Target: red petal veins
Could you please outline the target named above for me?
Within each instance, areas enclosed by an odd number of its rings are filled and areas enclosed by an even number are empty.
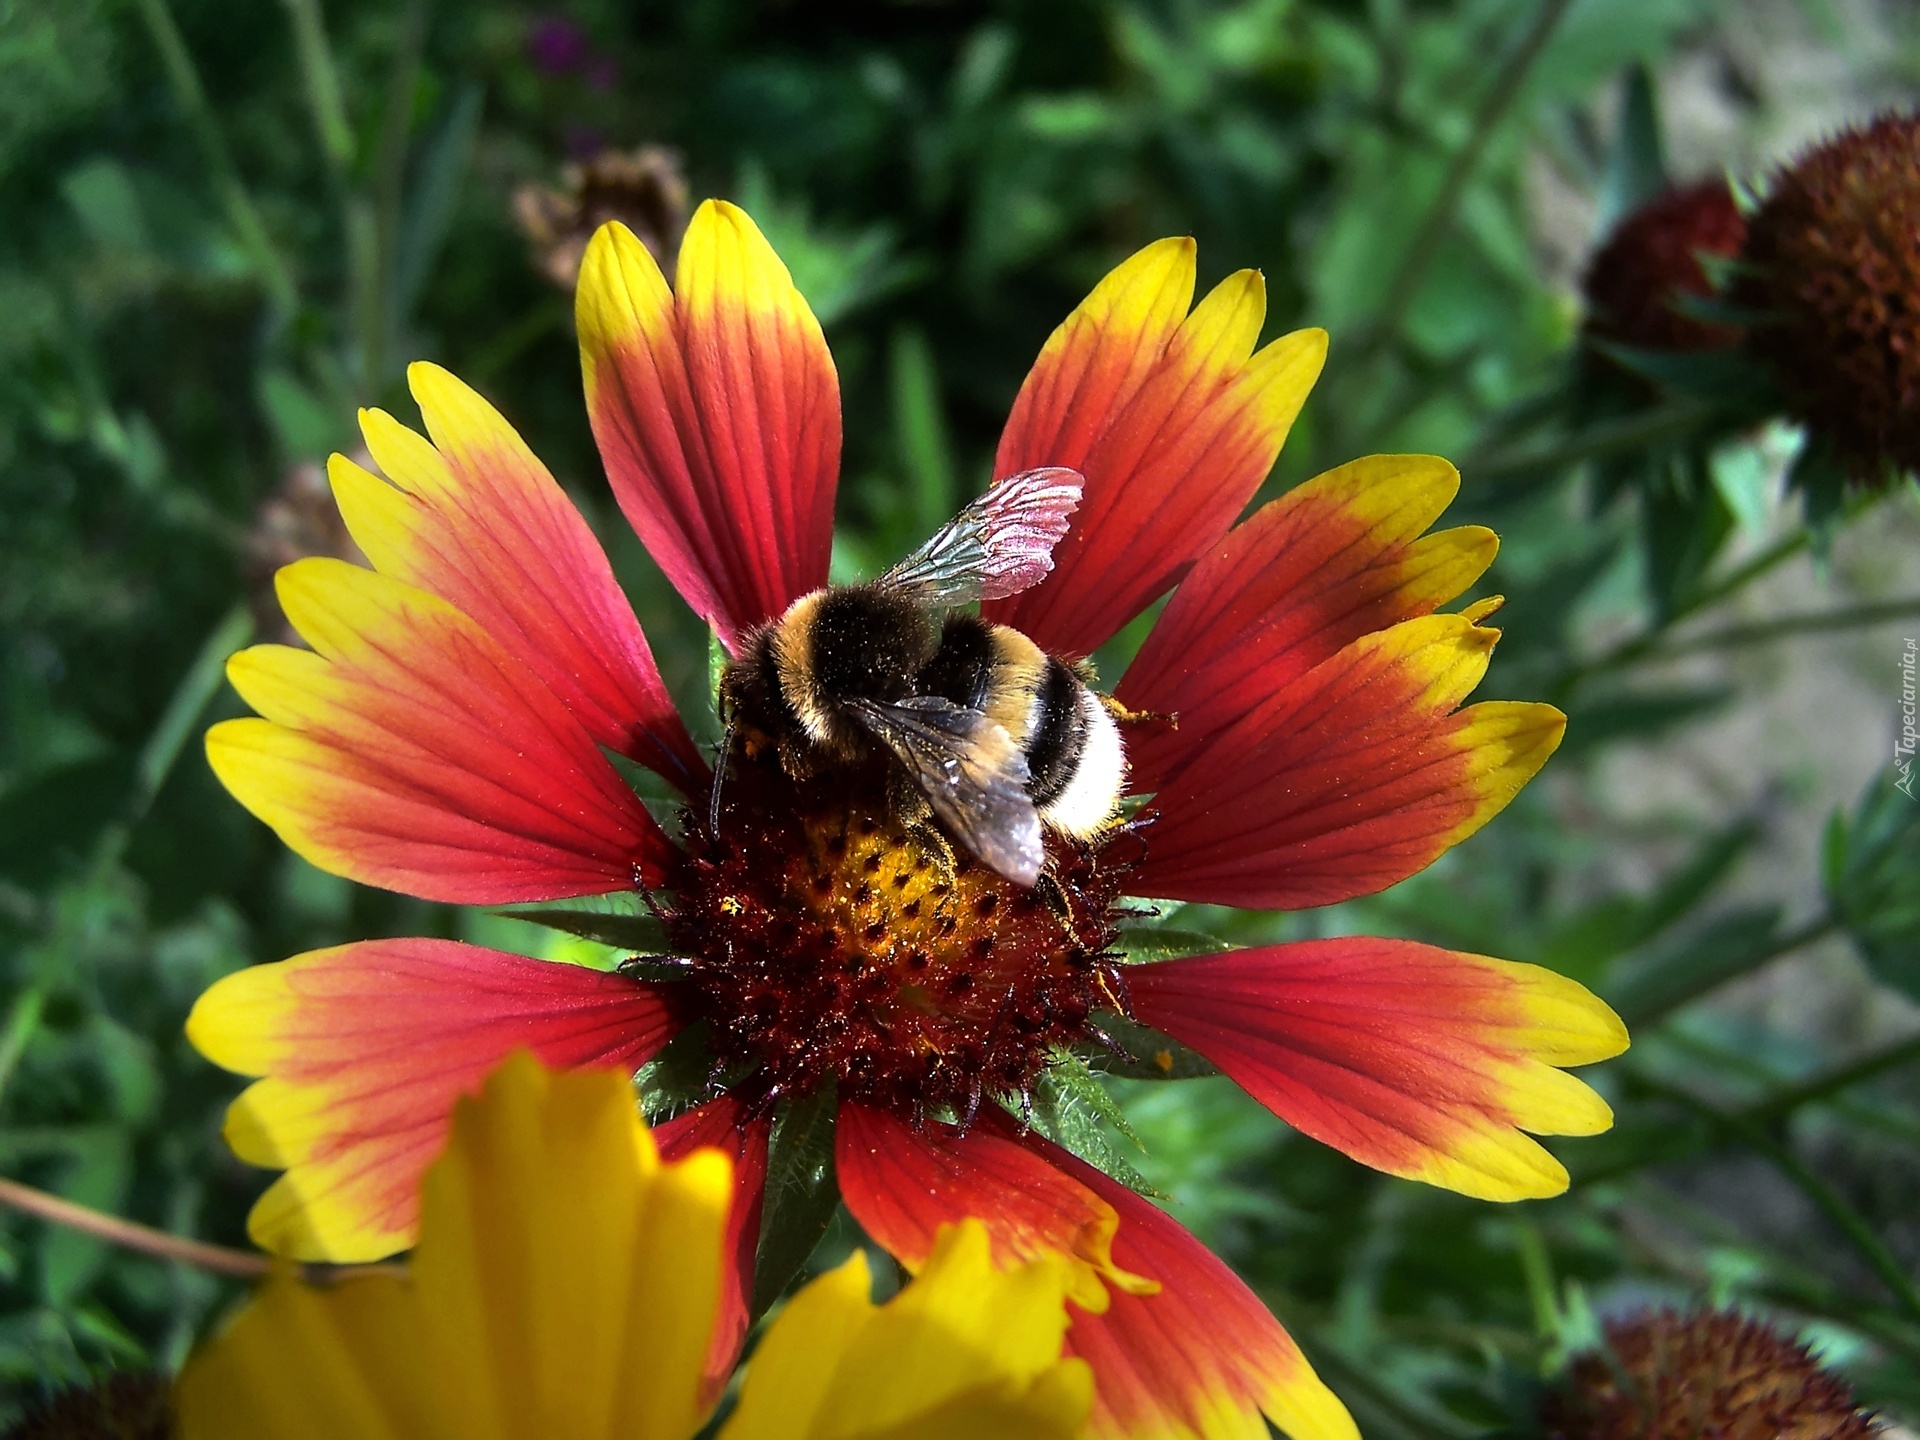
[[[1366,634],[1430,613],[1479,578],[1498,548],[1492,531],[1470,526],[1418,539],[1458,492],[1458,474],[1447,461],[1425,456],[1375,456],[1350,463],[1300,485],[1229,532],[1180,583],[1115,693],[1132,710],[1177,716],[1177,724],[1143,723],[1128,730],[1128,755],[1137,791],[1158,791],[1215,738],[1270,696]]]
[[[1081,1261],[1069,1298],[1075,1303],[1066,1350],[1089,1361],[1098,1393],[1089,1435],[1105,1440],[1258,1440],[1267,1433],[1261,1413],[1270,1414],[1298,1440],[1354,1440],[1351,1422],[1271,1316],[1221,1262],[1157,1208],[992,1109],[964,1134],[941,1124],[917,1129],[884,1112],[842,1105],[835,1159],[843,1196],[861,1227],[913,1271],[923,1262],[940,1227],[972,1216],[988,1226],[997,1263],[1005,1265],[1049,1252]]]
[[[1008,1265],[1044,1254],[1059,1254],[1080,1262],[1069,1296],[1084,1309],[1105,1309],[1106,1283],[1137,1285],[1139,1281],[1114,1269],[1109,1253],[1117,1218],[1111,1206],[1007,1137],[977,1127],[964,1133],[936,1123],[919,1130],[888,1113],[849,1102],[840,1107],[836,1136],[836,1167],[843,1198],[861,1227],[913,1271],[931,1253],[940,1227],[972,1215],[984,1220],[992,1235],[996,1264]]]
[[[718,1399],[739,1359],[748,1332],[768,1161],[769,1124],[765,1119],[745,1120],[743,1104],[725,1095],[656,1126],[653,1133],[664,1160],[675,1161],[700,1148],[716,1148],[727,1154],[734,1166],[735,1197],[725,1233],[725,1265],[714,1332],[707,1359],[704,1399],[709,1405]]]
[[[596,742],[658,771],[690,793],[704,788],[707,769],[664,688],[648,644],[602,550],[582,516],[518,435],[483,398],[441,368],[422,363],[409,368],[410,384],[434,439],[432,444],[381,411],[363,411],[360,419],[369,450],[391,485],[337,455],[330,467],[336,497],[353,536],[381,573],[440,596],[476,622],[566,704]]]
[[[433,595],[335,559],[313,558],[283,568],[276,582],[285,613],[316,651],[264,644],[242,652],[228,664],[234,687],[265,718],[225,721],[207,734],[208,760],[231,792],[306,859],[349,878],[433,900],[481,904],[556,898],[631,888],[636,867],[648,883],[658,883],[679,853],[566,706],[472,620]]]
[[[1321,1382],[1291,1338],[1249,1288],[1210,1250],[1158,1207],[1034,1132],[1015,1141],[1113,1207],[1120,1221],[1111,1247],[1115,1266],[1160,1282],[1156,1293],[1115,1293],[1105,1314],[1074,1315],[1066,1350],[1086,1360],[1096,1375],[1096,1401],[1087,1434],[1096,1440],[1260,1440],[1268,1434],[1263,1414],[1294,1440],[1358,1440],[1358,1432],[1341,1401]],[[1012,1122],[993,1122],[1012,1137]]]
[[[745,213],[722,201],[701,205],[684,237],[672,290],[643,245],[618,222],[602,227],[588,246],[576,295],[589,414],[614,491],[629,520],[680,594],[736,649],[741,636],[827,580],[841,432],[837,377],[819,325],[782,264]]]
[[[1377,891],[1422,869],[1503,809],[1558,745],[1566,718],[1550,706],[1497,701],[1455,709],[1481,678],[1497,634],[1461,616],[1435,614],[1361,638],[1286,686],[1197,752],[1152,803],[1146,858],[1128,881],[1134,894],[1256,908],[1299,908],[1328,904]]]
[[[997,476],[1045,465],[1069,466],[1085,475],[1084,501],[1066,538],[1054,551],[1054,572],[1029,591],[986,607],[987,618],[1013,625],[1056,654],[1087,655],[1168,588],[1227,531],[1270,468],[1325,356],[1324,332],[1298,331],[1252,353],[1265,315],[1264,284],[1251,270],[1229,277],[1188,314],[1194,276],[1193,242],[1167,239],[1146,248],[1112,272],[1048,340],[1016,401],[996,457]]]
[[[263,1248],[302,1260],[356,1261],[377,1259],[412,1244],[422,1175],[444,1144],[456,1097],[477,1093],[484,1078],[515,1050],[529,1050],[549,1068],[638,1067],[665,1045],[675,1026],[656,991],[618,975],[434,939],[393,939],[344,945],[237,972],[218,981],[200,998],[187,1022],[188,1039],[216,1065],[259,1077],[230,1107],[225,1135],[238,1157],[251,1163],[287,1170],[254,1207],[248,1231]]]
[[[1607,1059],[1626,1048],[1626,1031],[1612,1011],[1578,984],[1541,968],[1392,939],[1350,938],[1298,943],[1131,967],[1127,977],[1136,1016],[1199,1051],[1289,1124],[1374,1168],[1494,1200],[1556,1195],[1567,1186],[1566,1172],[1550,1154],[1523,1133],[1585,1135],[1607,1129],[1611,1111],[1593,1091],[1558,1067]]]

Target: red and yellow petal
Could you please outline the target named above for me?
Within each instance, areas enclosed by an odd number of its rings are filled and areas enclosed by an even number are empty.
[[[1569,1182],[1561,1163],[1525,1134],[1588,1135],[1609,1128],[1612,1112],[1589,1087],[1559,1067],[1593,1063],[1623,1052],[1629,1040],[1619,1017],[1583,987],[1549,970],[1400,940],[1346,937],[1137,966],[1127,972],[1135,1015],[1200,1052],[1293,1127],[1375,1168],[1486,1199],[1510,1200],[1558,1194]]]
[[[585,520],[515,431],[482,397],[437,365],[411,365],[408,379],[433,444],[381,411],[362,411],[361,424],[369,451],[390,485],[338,455],[329,466],[334,492],[350,531],[380,573],[437,595],[471,618],[566,704],[596,742],[649,766],[689,791],[703,787],[706,768],[663,685],[642,630]]]
[[[1224,1262],[1160,1208],[1037,1134],[1027,1133],[1019,1142],[1111,1204],[1121,1218],[1113,1249],[1116,1263],[1162,1282],[1155,1295],[1116,1295],[1106,1315],[1075,1318],[1066,1350],[1087,1360],[1096,1374],[1096,1401],[1087,1435],[1096,1440],[1263,1440],[1268,1433],[1263,1415],[1292,1440],[1358,1440],[1358,1431],[1342,1402],[1328,1389],[1269,1310]]]
[[[836,1131],[836,1168],[843,1198],[861,1227],[913,1271],[933,1249],[941,1226],[974,1214],[988,1221],[997,1265],[1005,1266],[1047,1255],[1064,1256],[1077,1263],[1068,1295],[1081,1308],[1095,1312],[1106,1309],[1108,1288],[1153,1290],[1154,1285],[1113,1265],[1110,1250],[1118,1220],[1112,1207],[1010,1139],[977,1127],[963,1134],[941,1124],[916,1129],[887,1112],[850,1102],[841,1104]]]
[[[1033,589],[983,607],[988,618],[1017,627],[1056,654],[1087,655],[1167,589],[1226,532],[1270,469],[1325,357],[1326,335],[1317,330],[1295,332],[1253,351],[1266,314],[1264,284],[1257,272],[1241,271],[1224,281],[1188,314],[1196,270],[1192,240],[1171,239],[1148,246],[1110,273],[1048,340],[1017,398],[996,455],[997,477],[1044,465],[1067,466],[1086,477],[1082,502],[1069,534],[1053,553],[1054,571]]]
[[[675,1025],[656,991],[618,975],[434,939],[391,939],[344,945],[237,972],[218,981],[199,999],[187,1022],[187,1038],[216,1065],[259,1078],[229,1108],[225,1134],[236,1155],[250,1163],[287,1171],[260,1199],[249,1218],[249,1234],[266,1250],[304,1260],[357,1261],[381,1258],[413,1243],[421,1177],[443,1146],[456,1098],[478,1092],[483,1078],[515,1050],[529,1050],[549,1068],[638,1067],[665,1045]]]
[[[1559,745],[1566,718],[1550,705],[1492,701],[1456,710],[1483,675],[1498,633],[1463,615],[1436,615],[1408,621],[1360,639],[1284,687],[1196,752],[1153,802],[1146,857],[1128,882],[1131,894],[1258,908],[1304,908],[1373,893],[1421,870],[1503,809]]]
[[[656,881],[678,852],[572,713],[474,621],[432,594],[341,561],[314,557],[282,569],[276,585],[287,616],[315,651],[266,644],[243,651],[228,664],[231,682],[263,718],[223,722],[207,734],[208,760],[227,788],[296,851],[320,867],[372,885],[452,903],[496,903],[606,892],[631,886],[635,872]]]
[[[1215,737],[1271,695],[1362,636],[1426,614],[1460,594],[1484,572],[1498,548],[1497,537],[1484,527],[1463,527],[1420,538],[1458,492],[1459,474],[1446,460],[1424,456],[1373,456],[1339,467],[1295,488],[1228,533],[1180,583],[1115,693],[1132,710],[1179,717],[1175,725],[1147,722],[1128,731],[1128,752],[1135,784],[1142,794],[1158,790]]]
[[[835,1159],[843,1195],[861,1227],[913,1271],[923,1263],[941,1226],[972,1217],[985,1222],[1000,1266],[1050,1253],[1078,1260],[1081,1271],[1067,1293],[1076,1306],[1065,1347],[1095,1371],[1096,1396],[1089,1436],[1110,1440],[1265,1440],[1267,1414],[1295,1440],[1351,1440],[1356,1431],[1339,1401],[1321,1383],[1277,1322],[1227,1267],[1166,1214],[1060,1149],[989,1111],[964,1135],[942,1125],[920,1131],[880,1112],[843,1104]]]
[[[723,1096],[656,1126],[653,1133],[663,1159],[672,1163],[701,1148],[719,1149],[733,1162],[734,1196],[724,1239],[719,1303],[704,1372],[703,1403],[712,1404],[724,1389],[741,1353],[751,1321],[751,1305],[768,1165],[769,1124],[764,1118],[747,1120],[744,1105],[730,1096]]]
[[[631,524],[682,596],[734,646],[745,632],[827,580],[841,432],[837,375],[817,321],[784,267],[746,213],[725,202],[709,200],[696,211],[681,248],[672,290],[644,245],[617,222],[603,227],[587,246],[577,293],[577,314],[590,419],[616,495]]]

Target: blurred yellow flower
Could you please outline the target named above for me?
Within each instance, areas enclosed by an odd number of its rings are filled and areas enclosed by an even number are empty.
[[[702,1373],[719,1294],[723,1236],[733,1191],[728,1158],[714,1150],[663,1163],[620,1072],[549,1073],[524,1053],[500,1068],[477,1101],[461,1101],[447,1151],[425,1178],[420,1241],[405,1277],[367,1274],[320,1289],[280,1275],[186,1366],[176,1393],[184,1440],[652,1440],[685,1440],[707,1419]],[[884,1307],[872,1304],[863,1254],[798,1293],[764,1335],[723,1440],[864,1440],[868,1437],[1073,1437],[1091,1407],[1092,1379],[1083,1361],[1061,1358],[1069,1265],[1053,1257],[997,1272],[983,1226],[973,1220],[947,1230],[918,1278]]]

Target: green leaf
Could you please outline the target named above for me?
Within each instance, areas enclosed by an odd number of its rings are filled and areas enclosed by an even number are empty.
[[[1150,925],[1122,927],[1112,948],[1120,952],[1127,963],[1143,963],[1195,955],[1220,953],[1233,947],[1228,942],[1206,932]]]
[[[1568,739],[1561,752],[1568,759],[1624,739],[1646,740],[1717,711],[1735,698],[1738,689],[1729,685],[1707,684],[1644,688],[1578,700],[1569,705]]]
[[[1835,446],[1822,436],[1809,433],[1789,472],[1787,487],[1802,495],[1806,523],[1812,532],[1815,553],[1824,556],[1846,511],[1846,492],[1853,477]]]
[[[460,87],[441,126],[428,141],[414,177],[399,240],[389,296],[389,313],[396,332],[405,329],[446,236],[470,166],[483,108],[484,90],[479,83],[470,81]]]
[[[828,1229],[840,1202],[833,1162],[836,1098],[831,1085],[782,1109],[774,1123],[770,1140],[765,1204],[758,1247],[752,1310],[756,1317],[771,1307],[801,1270]]]
[[[907,476],[911,499],[910,510],[916,537],[928,535],[946,521],[956,507],[955,467],[944,414],[939,373],[928,338],[919,327],[904,327],[893,336],[890,359],[893,418],[896,444]]]
[[[75,1147],[75,1162],[63,1172],[54,1188],[64,1199],[108,1213],[118,1212],[125,1198],[133,1169],[125,1135],[117,1130],[100,1131],[90,1144]],[[42,1291],[48,1303],[61,1309],[71,1305],[99,1271],[109,1255],[104,1241],[76,1230],[60,1227],[50,1229],[41,1251]]]
[[[1117,1051],[1104,1047],[1086,1052],[1085,1058],[1090,1068],[1101,1073],[1137,1080],[1172,1080],[1198,1078],[1220,1073],[1210,1062],[1196,1052],[1156,1030],[1120,1015],[1102,1014],[1096,1022],[1102,1033],[1118,1047]]]
[[[670,955],[672,948],[663,924],[653,915],[542,907],[532,909],[495,911],[496,915],[559,931],[638,955]]]
[[[1906,770],[1896,767],[1875,778],[1850,820],[1837,815],[1828,832],[1825,867],[1829,905],[1879,979],[1920,1000],[1920,797],[1920,769],[1908,756]]]
[[[1596,221],[1596,231],[1602,236],[1613,229],[1624,217],[1664,190],[1668,181],[1658,100],[1652,75],[1644,63],[1633,63],[1622,77],[1620,113],[1615,141],[1609,153]]]

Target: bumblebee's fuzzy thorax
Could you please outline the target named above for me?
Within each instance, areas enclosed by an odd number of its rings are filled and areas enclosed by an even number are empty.
[[[768,1095],[804,1095],[831,1081],[845,1094],[914,1118],[947,1112],[965,1118],[987,1097],[1018,1094],[1036,1078],[1052,1048],[1081,1039],[1091,1010],[1124,1008],[1111,945],[1121,870],[1071,840],[1049,843],[1049,887],[1044,893],[999,876],[961,847],[944,848],[930,832],[902,825],[890,804],[883,767],[854,766],[797,780],[764,748],[741,742],[730,758],[717,832],[702,813],[686,818],[690,862],[667,920],[677,951],[690,961],[689,1005],[711,1025],[715,1058],[729,1069],[756,1070],[750,1085]]]

